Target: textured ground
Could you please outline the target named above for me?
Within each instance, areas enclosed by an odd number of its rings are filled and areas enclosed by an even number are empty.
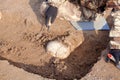
[[[10,63],[8,61],[2,60],[0,62],[0,80],[49,80],[51,79],[46,79],[42,77],[41,76],[26,72],[22,69],[16,67],[12,65],[10,65]]]

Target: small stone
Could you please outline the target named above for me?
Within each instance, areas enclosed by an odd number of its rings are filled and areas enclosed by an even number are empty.
[[[36,40],[39,40],[42,35],[41,33],[40,33],[36,35]]]

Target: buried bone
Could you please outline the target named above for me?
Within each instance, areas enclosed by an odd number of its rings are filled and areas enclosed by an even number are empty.
[[[47,49],[46,47],[47,51],[51,52],[50,53],[53,57],[57,57],[63,59],[68,57],[70,53],[70,50],[68,46],[67,48],[67,46],[62,44],[61,42],[57,41],[50,41],[47,45]]]
[[[77,35],[77,33],[74,33],[72,34],[71,35],[66,37],[64,40],[64,41],[61,42],[57,40],[49,41],[47,44],[46,48],[47,52],[53,56],[54,57],[56,57],[60,59],[64,59],[68,57],[73,50],[74,52],[74,49],[80,45],[83,41],[85,39],[79,37],[84,35]]]

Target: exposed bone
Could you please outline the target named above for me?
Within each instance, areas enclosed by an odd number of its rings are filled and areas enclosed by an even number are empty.
[[[80,38],[81,34],[79,35],[75,33],[73,34],[71,34],[71,36],[66,37],[63,42],[57,41],[58,40],[48,42],[46,49],[48,53],[49,53],[54,57],[61,58],[59,59],[64,59],[68,57],[72,51],[76,48],[83,42],[83,38]]]

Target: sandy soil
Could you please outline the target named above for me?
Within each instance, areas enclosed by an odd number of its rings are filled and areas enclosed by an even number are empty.
[[[98,61],[98,57],[99,57],[102,50],[106,48],[107,45],[109,40],[108,35],[109,31],[78,31],[74,29],[68,21],[56,19],[55,23],[51,26],[50,31],[47,31],[44,25],[43,24],[44,20],[42,16],[39,13],[39,7],[42,0],[38,1],[39,0],[0,0],[0,12],[2,13],[2,17],[0,21],[0,59],[8,60],[11,64],[19,68],[21,68],[30,73],[39,75],[46,78],[61,80],[65,80],[80,79],[84,76],[89,72],[90,72],[90,74],[95,74],[98,78],[99,76],[100,74],[101,80],[120,80],[118,79],[120,78],[104,79],[105,75],[109,75],[107,70],[109,66],[110,65],[113,70],[116,70],[115,73],[117,74],[112,74],[112,69],[110,76],[115,77],[114,75],[118,76],[116,68],[110,64],[107,64],[103,61],[98,62],[95,66],[97,66],[96,67],[98,71],[96,71],[96,69],[92,68],[94,64]],[[69,36],[72,37],[77,37],[82,43],[72,52],[71,53],[69,57],[63,60],[58,59],[53,57],[46,52],[45,49],[46,43],[51,40],[65,40],[63,39]],[[107,71],[102,72],[101,68],[105,65],[109,65],[103,69]],[[85,80],[95,80],[97,79],[92,79],[93,75],[92,77],[91,75],[91,79],[85,78]],[[104,74],[103,79],[102,78],[103,72]],[[2,79],[0,75],[1,80],[4,80],[4,78]],[[98,74],[97,72],[99,72],[99,75]],[[17,73],[12,73],[15,74]]]
[[[46,78],[41,77],[41,76],[26,72],[22,69],[20,69],[12,65],[10,65],[10,63],[8,61],[2,60],[0,62],[0,80],[51,80]],[[14,73],[14,74],[13,75],[13,73]]]
[[[96,63],[92,69],[92,71],[83,78],[80,80],[120,80],[119,73],[120,75],[120,73],[119,69],[115,68],[116,67],[112,64],[110,63],[106,63],[103,59],[101,60],[98,62],[97,61],[97,65]]]

